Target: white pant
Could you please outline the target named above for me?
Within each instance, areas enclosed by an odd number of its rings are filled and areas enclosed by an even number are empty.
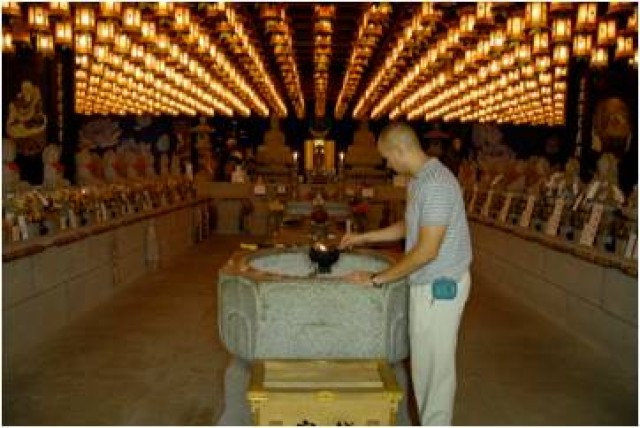
[[[411,365],[412,379],[421,425],[451,425],[456,385],[456,370],[455,363],[458,332],[461,317],[469,292],[471,280],[468,271],[459,279],[456,299],[449,300],[432,300],[431,284],[410,286],[410,303],[409,326],[411,354]]]

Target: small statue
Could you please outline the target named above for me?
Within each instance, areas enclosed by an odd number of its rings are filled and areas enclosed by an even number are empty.
[[[292,160],[291,152],[285,141],[285,134],[280,130],[279,119],[276,117],[272,117],[270,121],[270,129],[265,133],[262,145],[258,147],[256,158],[257,163],[261,165],[267,165],[271,167],[278,166],[282,167],[291,164]]]
[[[370,131],[367,121],[360,121],[358,129],[355,131],[353,139],[353,144],[348,147],[345,159],[345,163],[348,165],[358,167],[373,168],[378,165],[382,164],[383,160],[377,149],[375,135]]]
[[[91,152],[85,147],[75,154],[76,166],[76,180],[78,185],[94,185],[102,182],[96,174],[96,166]]]
[[[573,201],[579,195],[583,188],[583,184],[579,176],[580,167],[579,162],[576,158],[570,158],[566,164],[564,174],[558,183],[558,190],[557,194],[567,200]]]
[[[506,187],[507,191],[519,193],[524,192],[526,185],[526,177],[527,165],[526,161],[522,160],[515,160],[511,162],[511,165],[507,173]]]
[[[126,167],[127,179],[130,180],[136,180],[140,178],[139,169],[137,164],[138,160],[138,157],[136,152],[133,148],[129,148],[129,149],[125,151],[124,158],[125,163]]]
[[[42,158],[44,166],[44,172],[43,187],[46,189],[55,189],[70,184],[65,180],[63,178],[63,166],[60,162],[61,149],[60,146],[53,144],[49,144],[45,148],[42,154]]]
[[[527,193],[531,195],[541,195],[545,187],[545,184],[550,172],[550,167],[548,162],[545,158],[533,156],[528,160],[527,170],[525,184]]]
[[[160,160],[160,176],[163,177],[168,177],[169,175],[169,158],[167,153],[162,153]]]
[[[176,154],[174,154],[171,159],[170,164],[170,174],[173,176],[177,177],[181,175],[181,173],[180,160]]]
[[[110,184],[117,183],[121,183],[125,182],[125,177],[121,174],[122,166],[118,167],[118,156],[114,150],[110,149],[105,152],[103,159],[105,181]]]
[[[618,180],[617,159],[612,153],[604,153],[597,162],[597,170],[595,176],[590,184],[587,196],[589,199],[593,198],[598,201],[609,204],[613,206],[619,206],[623,204],[625,200],[624,195],[618,186]]]
[[[15,191],[20,179],[20,173],[18,165],[15,161],[16,153],[16,147],[14,141],[8,138],[3,138],[2,152],[3,172],[2,177],[3,189],[3,193]]]
[[[153,154],[151,150],[151,144],[141,144],[141,154],[144,161],[145,167],[144,176],[147,178],[152,178],[156,176],[154,165],[155,160]]]
[[[32,155],[41,151],[45,144],[45,134],[47,122],[47,118],[43,111],[42,99],[40,89],[27,79],[21,82],[21,91],[12,102],[9,103],[9,111],[6,126],[7,134],[15,141],[20,153],[27,155]]]

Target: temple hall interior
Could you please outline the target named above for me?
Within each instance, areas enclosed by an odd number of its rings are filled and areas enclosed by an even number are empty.
[[[530,425],[638,425],[638,2],[10,2],[2,1],[2,425],[233,425]]]

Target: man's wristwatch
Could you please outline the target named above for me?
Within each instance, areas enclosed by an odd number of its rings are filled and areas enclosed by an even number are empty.
[[[383,285],[383,283],[377,281],[375,277],[376,277],[376,273],[372,273],[369,278],[370,284],[373,288],[381,288]]]

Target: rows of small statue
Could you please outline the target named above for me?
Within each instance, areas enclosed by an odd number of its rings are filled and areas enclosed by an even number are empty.
[[[193,180],[175,167],[169,169],[167,157],[162,159],[160,175],[154,172],[151,151],[143,146],[138,150],[107,151],[102,158],[84,149],[77,154],[77,186],[70,186],[68,181],[62,178],[62,170],[59,166],[59,146],[53,145],[47,146],[43,152],[44,178],[42,186],[32,186],[19,180],[19,171],[14,164],[15,150],[10,140],[5,140],[3,146],[3,238],[5,243],[23,241],[46,235],[50,236],[65,230],[104,223],[123,217],[156,209],[192,199],[196,196]]]
[[[465,202],[470,216],[489,219],[499,223],[526,228],[548,236],[589,247],[625,258],[637,258],[637,188],[626,198],[618,186],[617,158],[605,152],[598,161],[596,174],[588,184],[580,180],[578,159],[570,158],[563,171],[552,172],[546,159],[535,157],[525,160],[484,159],[479,162],[465,161],[461,165],[458,177],[465,194]]]

